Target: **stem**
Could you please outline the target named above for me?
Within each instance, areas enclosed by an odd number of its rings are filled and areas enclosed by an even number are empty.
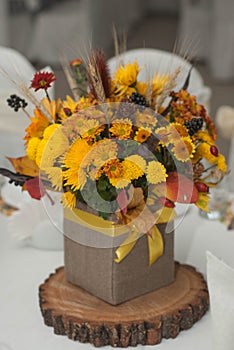
[[[51,103],[51,100],[48,93],[47,89],[45,89],[46,96]]]

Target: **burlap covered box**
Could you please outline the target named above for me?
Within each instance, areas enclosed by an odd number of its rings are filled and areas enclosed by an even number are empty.
[[[107,235],[101,226],[96,223],[96,218],[101,224],[103,220],[105,229],[106,221],[92,214],[80,211],[81,216],[86,218],[83,222],[78,222],[76,216],[66,214],[64,220],[64,240],[65,276],[68,281],[84,289],[95,296],[111,304],[116,305],[126,301],[170,284],[174,281],[174,239],[173,222],[167,223],[167,230],[170,233],[165,233],[166,224],[157,224],[162,235],[164,244],[164,251],[162,256],[151,266],[149,266],[149,256],[147,240],[147,235],[141,236],[137,241],[134,247],[128,255],[119,263],[115,262],[116,254],[116,250],[128,233],[124,232],[119,232],[114,228],[113,236]],[[95,228],[93,222],[97,225]],[[168,224],[171,228],[168,230]]]

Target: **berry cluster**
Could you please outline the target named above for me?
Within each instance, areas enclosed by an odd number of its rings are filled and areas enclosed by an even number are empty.
[[[192,136],[196,133],[202,128],[203,124],[203,118],[199,117],[195,118],[193,118],[189,121],[186,121],[184,124],[188,130],[189,135]]]
[[[20,108],[24,108],[28,105],[26,101],[18,96],[14,94],[9,96],[11,97],[7,99],[7,102],[10,107],[14,109],[15,113],[16,111],[17,113]]]
[[[131,102],[138,105],[147,107],[147,105],[145,97],[140,94],[137,92],[133,92],[131,96],[130,97]]]

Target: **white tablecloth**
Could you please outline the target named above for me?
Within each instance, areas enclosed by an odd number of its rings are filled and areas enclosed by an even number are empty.
[[[81,349],[86,350],[94,347],[89,344],[81,344],[74,342],[63,336],[54,335],[52,328],[45,326],[40,312],[38,298],[38,287],[56,267],[63,265],[63,252],[59,252],[38,250],[34,248],[19,246],[9,235],[7,228],[8,218],[0,215],[0,274],[1,278],[0,297],[0,343],[8,344],[12,350],[70,350]],[[197,265],[200,270],[204,272],[205,266],[205,250],[208,249],[234,266],[234,258],[232,253],[234,244],[234,231],[227,231],[224,225],[216,221],[208,221],[199,216],[196,208],[192,208],[181,223],[176,227],[175,252],[176,259],[182,262],[189,262]],[[204,317],[189,330],[181,332],[176,339],[163,340],[161,344],[152,348],[163,350],[180,350],[184,349],[195,350],[212,350],[211,339],[211,322],[209,311]],[[193,244],[199,249],[194,255]],[[181,220],[177,218],[176,225]],[[111,346],[105,348],[110,350]]]

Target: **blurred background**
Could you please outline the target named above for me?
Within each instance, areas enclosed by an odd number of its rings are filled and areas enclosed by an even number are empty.
[[[182,55],[187,54],[192,62],[203,78],[204,84],[211,88],[210,115],[215,118],[218,107],[222,105],[234,106],[234,4],[233,0],[117,0],[0,0],[0,45],[13,48],[24,55],[33,65],[37,69],[49,65],[55,73],[58,79],[55,86],[55,97],[64,97],[70,92],[63,74],[60,62],[61,56],[65,52],[68,58],[78,58],[82,52],[88,51],[91,43],[93,47],[102,47],[109,58],[114,55],[113,35],[112,27],[114,23],[120,34],[125,33],[127,40],[127,49],[145,47],[177,52]],[[230,141],[220,136],[218,143],[224,155],[228,154]]]

